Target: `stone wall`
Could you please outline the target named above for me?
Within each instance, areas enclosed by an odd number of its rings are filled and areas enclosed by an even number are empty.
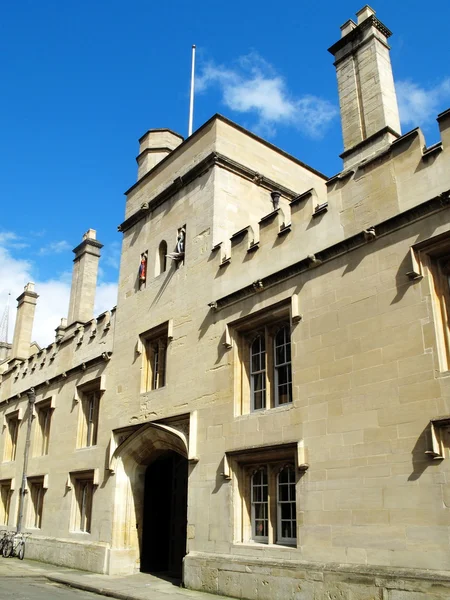
[[[450,577],[447,572],[360,566],[345,564],[321,563],[309,563],[304,561],[258,560],[249,558],[243,563],[232,556],[223,555],[214,557],[200,553],[192,553],[185,558],[185,585],[190,588],[206,591],[210,593],[251,600],[424,600],[443,600],[450,597]]]

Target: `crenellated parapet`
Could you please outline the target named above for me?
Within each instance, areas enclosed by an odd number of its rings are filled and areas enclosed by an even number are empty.
[[[0,377],[0,403],[6,401],[23,396],[29,388],[44,389],[54,385],[63,386],[71,376],[77,373],[81,374],[96,363],[108,362],[112,355],[115,318],[116,311],[115,306],[111,311],[107,311],[86,323],[67,328],[61,338],[61,328],[56,329],[58,333],[54,342],[46,347],[39,350],[27,359],[14,359],[9,362],[6,369]]]
[[[251,294],[254,290],[253,282],[258,279],[267,285],[267,279],[298,262],[299,272],[317,266],[336,254],[331,248],[342,246],[342,251],[370,242],[392,229],[394,223],[407,223],[414,219],[422,218],[436,210],[447,209],[450,186],[450,109],[437,116],[441,140],[427,148],[422,131],[417,128],[398,138],[389,146],[329,179],[326,184],[327,194],[323,195],[321,188],[312,188],[293,197],[281,196],[277,207],[212,247],[212,263],[217,271],[213,305],[221,298],[227,297],[240,289],[246,289]]]

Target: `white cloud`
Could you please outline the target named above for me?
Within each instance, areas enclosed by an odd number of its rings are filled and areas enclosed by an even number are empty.
[[[40,248],[39,253],[41,255],[54,254],[58,254],[67,251],[71,249],[71,244],[64,240],[59,241],[51,243],[46,246]]]
[[[296,127],[308,136],[317,138],[322,137],[330,121],[334,119],[338,112],[336,107],[326,100],[310,94],[305,94],[299,97],[295,97],[290,94],[284,79],[276,73],[272,66],[263,59],[256,52],[239,59],[236,68],[232,69],[210,63],[204,67],[196,83],[196,91],[203,92],[214,85],[221,90],[222,101],[227,107],[236,112],[255,114],[257,118],[256,129],[266,133],[273,134],[277,125],[288,125]]]
[[[67,316],[70,293],[70,273],[62,273],[57,279],[41,280],[33,278],[34,265],[31,261],[14,258],[14,243],[20,238],[11,232],[0,232],[0,321],[7,301],[8,293],[11,293],[10,309],[9,342],[11,342],[14,328],[16,299],[23,291],[25,284],[30,281],[35,281],[35,290],[39,295],[37,303],[32,339],[37,342],[44,347],[54,341],[55,329],[59,324],[61,318]],[[117,284],[112,282],[101,282],[97,285],[94,315],[98,314],[113,307],[117,301]]]
[[[426,124],[434,120],[439,112],[446,107],[441,105],[450,101],[450,78],[446,78],[442,81],[433,87],[427,89],[410,80],[400,81],[396,83],[396,89],[401,121],[406,125],[410,125],[417,126]]]

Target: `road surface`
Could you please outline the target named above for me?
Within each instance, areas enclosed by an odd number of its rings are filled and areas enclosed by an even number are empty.
[[[62,584],[52,582],[40,577],[35,578],[29,577],[11,577],[3,578],[2,576],[0,586],[0,600],[101,600],[105,600],[106,597],[77,589],[71,588]]]

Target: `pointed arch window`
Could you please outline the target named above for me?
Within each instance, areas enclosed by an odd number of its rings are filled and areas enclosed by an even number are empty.
[[[162,240],[159,245],[157,254],[155,262],[155,277],[166,271],[167,265],[167,242],[164,240]]]

